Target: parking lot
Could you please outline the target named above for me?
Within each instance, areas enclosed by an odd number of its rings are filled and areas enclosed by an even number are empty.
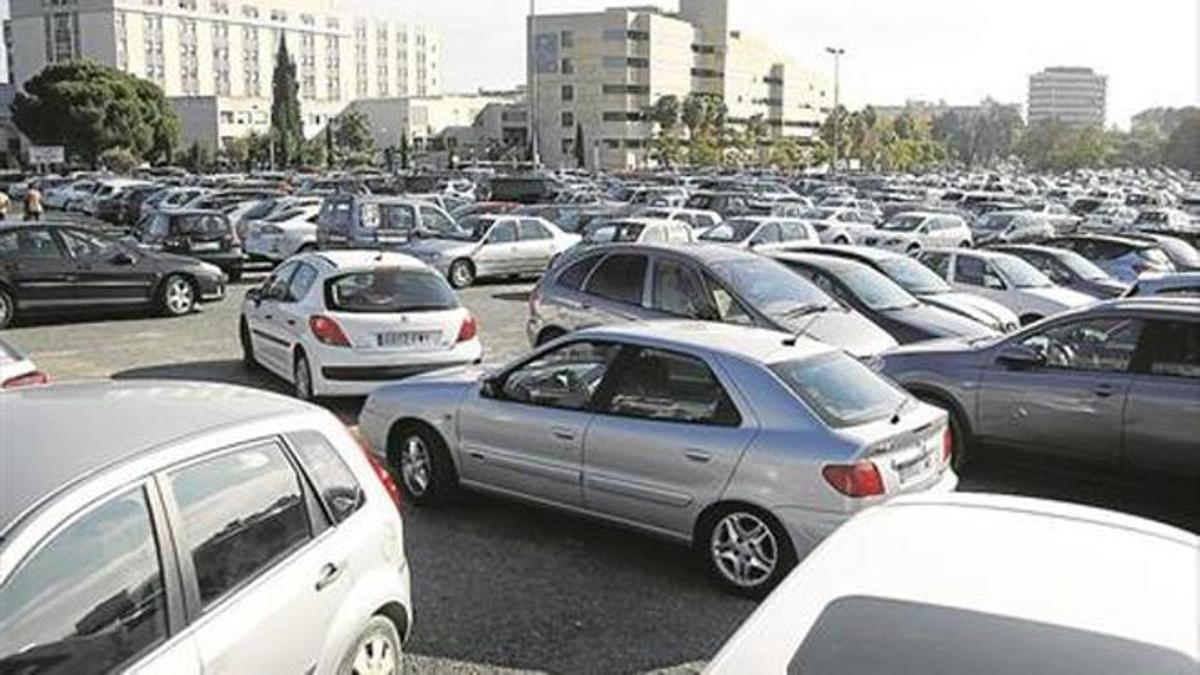
[[[406,508],[406,540],[413,571],[417,629],[409,646],[409,670],[491,671],[495,668],[564,672],[631,672],[692,665],[709,658],[755,605],[719,591],[685,549],[616,528],[479,496],[468,496],[451,507],[434,510]],[[85,378],[174,378],[226,382],[284,391],[282,383],[242,368],[236,330],[241,295],[264,277],[261,270],[231,288],[226,300],[181,319],[115,314],[97,316],[37,318],[5,332],[5,338],[24,350],[57,381]],[[1185,486],[1137,485],[1080,479],[1035,469],[986,465],[964,478],[963,489],[1046,496],[1133,512],[1197,531],[1200,498]],[[480,285],[462,292],[461,299],[479,318],[488,363],[499,364],[527,348],[523,327],[530,282]],[[327,402],[347,423],[354,424],[361,400]]]

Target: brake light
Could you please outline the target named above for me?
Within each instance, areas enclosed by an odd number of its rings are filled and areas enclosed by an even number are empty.
[[[948,465],[951,461],[953,456],[953,432],[948,424],[942,435],[942,458],[944,463]]]
[[[16,376],[4,381],[0,386],[0,389],[10,389],[28,386],[49,384],[50,379],[46,374],[40,371],[32,372]]]
[[[882,478],[875,464],[868,461],[861,461],[850,465],[828,465],[823,468],[822,474],[825,479],[835,490],[849,497],[860,498],[885,494]]]
[[[456,342],[460,343],[472,340],[476,337],[478,330],[478,323],[476,319],[472,314],[468,313],[462,322]]]
[[[401,510],[403,502],[401,491],[388,470],[371,451],[369,445],[365,440],[356,430],[347,428],[359,444],[375,475],[385,489],[397,510]]]
[[[351,347],[350,343],[342,329],[334,319],[321,315],[310,316],[309,323],[311,331],[318,341],[325,345],[339,347]]]

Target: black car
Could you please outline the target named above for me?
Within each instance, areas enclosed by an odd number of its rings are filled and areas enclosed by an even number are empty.
[[[6,327],[18,316],[42,311],[124,307],[154,307],[171,316],[187,315],[199,302],[224,298],[226,277],[218,268],[191,258],[143,250],[131,243],[114,239],[82,227],[67,225],[33,223],[27,224],[0,225],[0,328]]]
[[[227,215],[218,211],[206,210],[180,210],[176,211],[156,211],[143,218],[136,227],[134,237],[143,248],[191,257],[215,265],[225,272],[232,281],[240,280],[243,270],[243,250],[233,225]]]
[[[925,304],[886,276],[868,265],[841,257],[811,253],[775,253],[771,257],[809,280],[829,295],[863,315],[888,333],[900,344],[952,337],[968,339],[995,336],[997,332],[978,322],[942,308]]]
[[[1015,255],[1023,259],[1041,271],[1057,284],[1090,295],[1099,299],[1112,299],[1122,296],[1128,289],[1128,285],[1116,280],[1103,270],[1079,254],[1069,250],[1049,246],[1012,244],[990,247],[991,249]]]
[[[756,213],[749,194],[738,192],[699,191],[692,195],[685,204],[685,208],[692,209],[707,210],[716,212],[726,219],[737,216],[750,215]]]
[[[534,204],[554,202],[557,195],[566,189],[561,182],[552,177],[534,176],[498,176],[491,179],[489,187],[489,201],[505,201],[523,204]]]

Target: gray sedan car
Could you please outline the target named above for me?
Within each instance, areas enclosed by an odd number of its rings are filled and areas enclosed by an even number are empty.
[[[376,391],[364,405],[359,428],[373,450],[399,470],[411,501],[419,505],[439,502],[460,485],[593,516],[696,546],[718,581],[738,593],[761,596],[836,527],[863,508],[902,493],[954,489],[958,478],[949,468],[951,449],[946,413],[917,401],[858,361],[826,345],[771,331],[697,322],[656,322],[582,331],[545,346],[492,374],[466,368],[423,375]]]
[[[441,237],[417,240],[400,250],[425,262],[446,275],[453,287],[462,288],[472,285],[477,278],[497,276],[542,274],[558,256],[578,243],[580,239],[579,235],[565,233],[552,223],[538,217],[497,215],[482,215],[465,218],[460,224],[461,235],[446,235]]]
[[[596,247],[564,258],[539,284],[530,298],[527,334],[532,344],[539,345],[574,330],[613,323],[667,319],[691,319],[765,328],[814,338],[843,349],[858,357],[874,356],[896,345],[894,338],[863,316],[844,306],[813,284],[775,261],[745,250],[719,244],[664,245],[615,244]]]
[[[998,454],[1033,453],[1040,459],[1058,459],[1069,464],[1152,471],[1192,478],[1200,476],[1200,300],[1141,298],[1112,301],[1066,312],[999,339],[973,343],[947,342],[902,347],[883,357],[880,368],[920,398],[950,410],[958,466],[977,450],[995,450]]]

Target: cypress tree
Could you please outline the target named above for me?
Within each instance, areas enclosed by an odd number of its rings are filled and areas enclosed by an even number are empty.
[[[296,67],[288,53],[285,36],[281,34],[275,61],[272,82],[271,132],[275,147],[276,164],[284,168],[293,167],[301,161],[301,150],[303,143],[303,129],[301,119],[299,96],[299,88],[296,77]]]

